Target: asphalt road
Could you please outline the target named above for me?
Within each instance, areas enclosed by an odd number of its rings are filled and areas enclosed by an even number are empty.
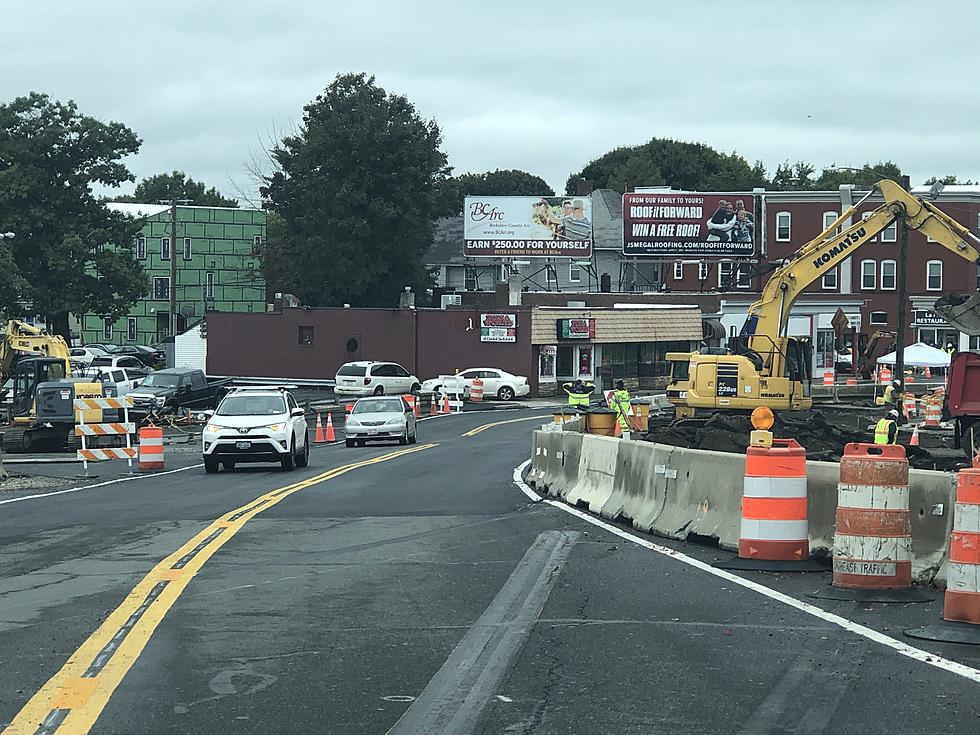
[[[289,473],[253,467],[206,477],[201,467],[0,505],[0,726],[12,733],[759,733],[976,732],[980,727],[980,684],[967,674],[917,661],[862,635],[627,540],[549,504],[535,503],[514,486],[511,475],[530,449],[531,410],[442,417],[419,424],[419,446],[320,447],[306,470]],[[882,631],[935,621],[940,602],[895,607],[820,602],[827,609]],[[798,598],[827,582],[823,575],[756,575],[752,579]],[[927,650],[977,669],[980,651],[931,643]],[[672,545],[707,561],[720,556],[715,549]],[[168,469],[194,464],[194,453],[173,454]],[[467,437],[463,433],[495,421],[510,421]]]

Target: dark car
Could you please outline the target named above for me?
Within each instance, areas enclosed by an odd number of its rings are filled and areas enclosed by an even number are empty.
[[[140,386],[129,394],[134,403],[134,411],[143,412],[154,410],[185,408],[198,409],[214,408],[227,391],[231,383],[231,379],[208,379],[201,370],[179,369],[166,369],[152,373],[143,380]]]
[[[161,367],[165,363],[166,357],[164,353],[149,347],[141,345],[124,345],[112,350],[112,354],[121,355],[132,355],[149,367]]]

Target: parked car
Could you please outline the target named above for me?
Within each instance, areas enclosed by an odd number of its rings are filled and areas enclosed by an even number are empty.
[[[233,469],[237,463],[278,462],[284,470],[308,466],[310,448],[309,431],[304,412],[289,392],[280,388],[237,388],[229,391],[221,401],[202,433],[202,449],[206,473],[217,473],[220,464],[225,470]]]
[[[139,386],[149,373],[144,366],[140,368],[103,368],[95,377],[102,382],[104,387],[112,387],[111,392],[104,392],[103,395],[120,396],[125,396]]]
[[[69,358],[73,367],[85,367],[89,366],[93,359],[97,357],[106,356],[106,352],[100,348],[89,346],[83,347],[74,347],[69,350]]]
[[[335,393],[339,396],[397,395],[417,392],[420,388],[420,383],[417,377],[411,374],[399,364],[390,362],[370,361],[348,362],[338,370],[335,380]]]
[[[448,376],[463,383],[464,396],[468,396],[474,380],[478,378],[483,379],[484,398],[498,398],[505,401],[527,396],[530,392],[530,388],[527,377],[515,375],[497,368],[470,368],[462,371],[454,376]],[[426,381],[421,386],[422,392],[439,392],[447,376],[440,376]]]
[[[185,369],[166,369],[151,373],[130,395],[133,399],[134,409],[138,411],[167,408],[175,409],[180,408],[207,409],[215,407],[228,391],[230,387],[230,379],[208,379],[201,370]]]
[[[109,354],[105,355],[98,355],[93,358],[86,369],[85,374],[88,377],[97,377],[106,369],[114,369],[123,368],[135,371],[142,371],[147,374],[150,370],[143,362],[136,357],[128,355],[118,355]]]
[[[100,350],[104,353],[109,354],[119,349],[119,346],[111,343],[89,343],[83,346],[96,350]]]
[[[125,345],[117,348],[112,354],[121,355],[132,355],[149,367],[163,367],[166,362],[166,357],[165,353],[150,347],[142,345]]]
[[[413,410],[401,396],[373,397],[359,399],[354,405],[351,413],[345,420],[345,442],[347,447],[361,446],[368,441],[397,439],[400,444],[414,444],[417,440],[417,423]]]

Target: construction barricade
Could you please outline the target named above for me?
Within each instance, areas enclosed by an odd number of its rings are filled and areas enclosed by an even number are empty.
[[[882,366],[879,371],[879,384],[889,384],[892,380],[892,374],[890,368]]]
[[[882,445],[851,443],[846,445],[840,464],[840,476],[833,558],[833,587],[862,590],[907,589],[911,587],[912,544],[909,511],[909,467],[904,447],[897,445]]]
[[[140,428],[139,435],[139,471],[164,469],[165,463],[164,457],[163,434],[162,428],[153,426]]]
[[[940,427],[942,416],[942,401],[933,395],[925,399],[925,416],[923,425],[929,427]]]
[[[906,417],[911,417],[917,414],[916,403],[916,398],[914,394],[910,392],[903,393],[903,411]]]
[[[475,378],[472,382],[469,395],[471,401],[476,402],[482,402],[484,398],[484,381],[480,378]]]
[[[132,435],[135,431],[135,424],[129,421],[129,411],[133,405],[133,398],[125,397],[119,398],[115,397],[99,398],[75,398],[72,405],[79,417],[79,422],[75,427],[75,436],[81,438],[81,447],[76,454],[77,458],[82,460],[84,469],[87,475],[89,462],[117,459],[126,459],[131,472],[133,459],[136,455],[136,450],[132,445]],[[123,411],[123,422],[113,422],[87,423],[85,419],[95,410],[101,412],[108,410]],[[125,447],[89,447],[90,437],[125,436]]]
[[[823,386],[834,386],[834,371],[828,370],[823,372]]]

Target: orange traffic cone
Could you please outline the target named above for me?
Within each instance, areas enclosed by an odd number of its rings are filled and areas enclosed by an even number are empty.
[[[430,416],[436,416],[438,413],[438,401],[437,397],[434,393],[430,399]]]
[[[620,424],[619,420],[617,415],[615,420],[614,427],[614,437],[621,437],[622,435]]]
[[[924,376],[927,380],[932,378],[931,370],[929,366],[925,366],[924,371]]]
[[[451,412],[449,400],[447,395],[445,395],[443,401],[443,405],[442,414],[448,414]]]
[[[327,421],[325,442],[330,443],[335,442],[336,440],[335,432],[332,420],[332,413],[328,412],[328,416]]]
[[[321,416],[319,412],[316,413],[316,425],[314,443],[324,443],[327,441],[321,420]],[[330,414],[328,412],[328,423]]]
[[[913,430],[910,442],[910,446],[920,446],[919,431],[919,426],[920,425],[916,424]]]

